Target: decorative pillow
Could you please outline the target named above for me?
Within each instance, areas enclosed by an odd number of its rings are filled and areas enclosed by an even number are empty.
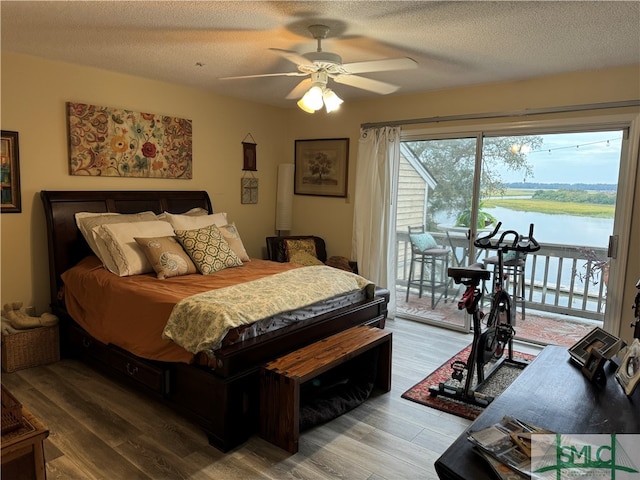
[[[239,257],[235,254],[231,247],[224,239],[218,227],[214,225],[211,225],[200,229],[190,230],[177,230],[175,234],[178,240],[201,273],[207,275],[229,267],[241,266],[242,262]]]
[[[164,237],[138,237],[134,238],[135,242],[139,245],[156,274],[158,279],[165,279],[171,277],[197,273],[196,267],[188,255],[173,235]]]
[[[438,248],[438,244],[432,236],[431,234],[425,232],[425,233],[414,234],[410,234],[410,239],[413,244],[421,251],[423,251],[431,249]]]
[[[223,237],[231,247],[238,257],[244,262],[249,262],[250,258],[247,253],[235,224],[236,223],[232,223],[219,227],[219,229]]]
[[[168,222],[159,221],[154,219],[153,221],[146,221],[130,223],[119,223],[99,225],[93,228],[94,238],[101,254],[105,268],[118,276],[128,276],[152,272],[153,268],[143,251],[133,238],[141,237],[172,236],[174,231]]]
[[[219,227],[228,224],[226,213],[218,213],[207,215],[205,215],[172,214],[168,212],[164,212],[167,221],[173,226],[174,230],[193,230],[198,229],[212,225],[215,225]]]
[[[517,251],[513,250],[503,253],[503,262],[505,262],[512,261],[516,259]],[[524,258],[524,254],[520,254],[519,258],[522,259]]]
[[[295,254],[300,252],[304,252],[312,256],[317,258],[317,254],[316,250],[315,241],[310,238],[308,239],[285,239],[284,242],[287,258],[288,261],[291,261],[291,259]]]
[[[289,263],[295,263],[301,265],[307,266],[320,265],[324,265],[319,259],[305,251],[298,251],[289,256]]]
[[[195,207],[181,214],[181,215],[194,216],[200,216],[207,215],[209,214],[208,210],[205,209],[200,207]],[[166,216],[167,212],[161,212],[163,213],[157,215],[157,219],[165,221],[167,221],[167,220]]]
[[[98,247],[94,238],[94,234],[93,229],[100,225],[106,224],[135,222],[156,220],[156,214],[150,211],[134,214],[104,213],[82,212],[75,213],[76,224],[93,252],[97,256],[104,262],[102,258]]]

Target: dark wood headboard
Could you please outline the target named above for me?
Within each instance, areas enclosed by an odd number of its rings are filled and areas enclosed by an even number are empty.
[[[148,211],[158,214],[164,211],[172,213],[182,213],[192,208],[201,207],[212,213],[211,201],[206,191],[49,191],[43,190],[40,194],[43,203],[47,228],[51,301],[52,306],[63,306],[57,295],[62,286],[60,275],[91,252],[75,222],[75,213],[80,212],[94,212],[99,213],[110,212],[127,214]]]

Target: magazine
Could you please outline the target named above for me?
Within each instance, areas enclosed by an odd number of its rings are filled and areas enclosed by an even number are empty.
[[[501,464],[508,467],[526,478],[535,478],[531,471],[531,435],[541,433],[554,433],[548,430],[532,425],[510,416],[505,416],[500,422],[483,429],[469,433],[468,438],[485,458],[489,456]],[[496,473],[502,478],[513,478],[502,474],[493,464],[489,462]]]
[[[488,462],[493,471],[497,476],[501,480],[522,480],[524,477],[519,473],[503,464],[499,461],[490,455],[486,453],[480,449],[475,449],[476,453],[477,453]]]

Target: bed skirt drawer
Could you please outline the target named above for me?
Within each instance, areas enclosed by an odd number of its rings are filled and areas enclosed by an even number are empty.
[[[68,338],[69,346],[73,355],[91,359],[104,363],[108,362],[109,354],[109,350],[108,346],[94,339],[82,329],[74,324],[69,326],[69,334]]]
[[[111,353],[111,366],[120,373],[162,395],[168,392],[168,379],[169,371],[159,366],[149,363],[143,362],[112,346]]]

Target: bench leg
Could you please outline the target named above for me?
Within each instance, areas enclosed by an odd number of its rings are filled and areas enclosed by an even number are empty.
[[[298,380],[264,370],[261,374],[261,410],[260,435],[266,440],[293,454],[298,451],[299,427],[300,386]]]

